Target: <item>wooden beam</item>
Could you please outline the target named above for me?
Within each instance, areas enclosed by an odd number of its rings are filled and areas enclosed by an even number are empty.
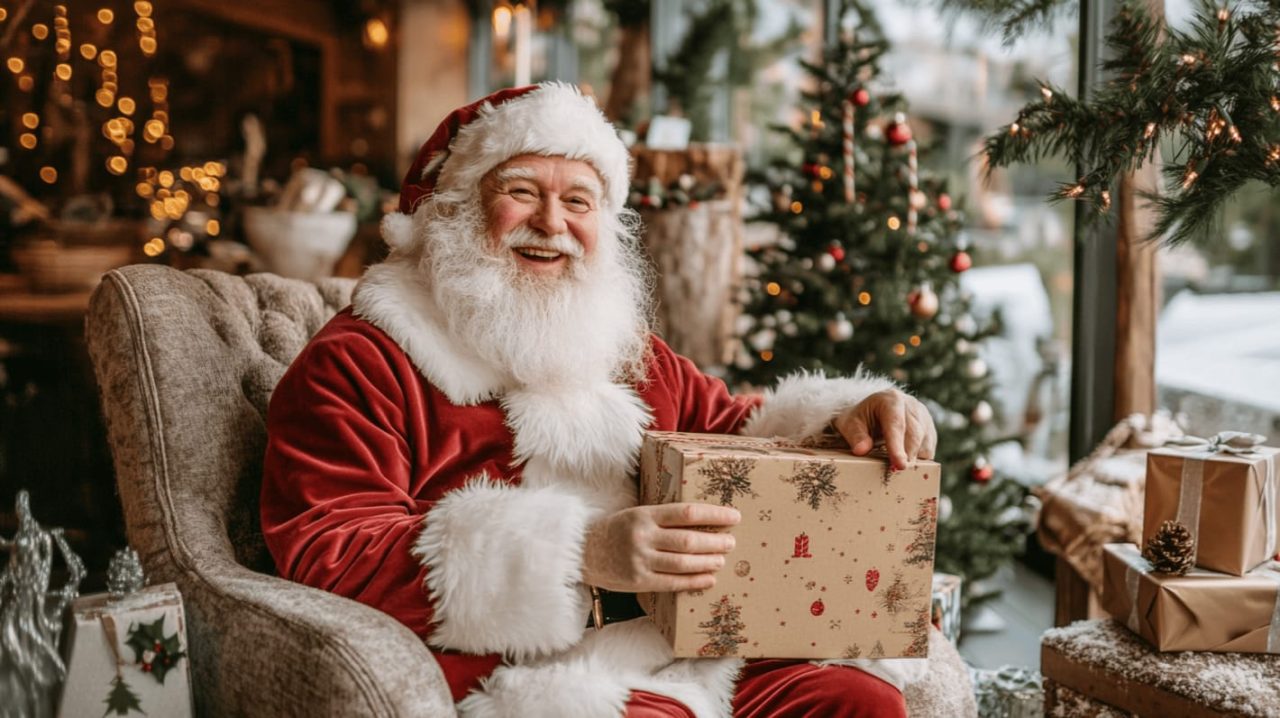
[[[256,0],[252,2],[229,2],[225,0],[171,0],[167,5],[174,8],[195,11],[239,25],[253,28],[275,35],[311,44],[322,45],[337,35],[338,31],[336,20],[327,4],[306,0]]]

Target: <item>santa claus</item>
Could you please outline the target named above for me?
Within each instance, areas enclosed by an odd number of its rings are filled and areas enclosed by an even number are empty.
[[[707,590],[735,545],[732,532],[701,532],[697,527],[729,527],[740,519],[733,508],[703,504],[637,506],[636,458],[644,429],[805,438],[834,426],[860,455],[882,438],[896,467],[932,455],[937,434],[924,406],[881,378],[860,373],[843,379],[810,374],[789,377],[762,397],[734,396],[650,332],[650,279],[637,242],[635,214],[623,207],[629,181],[629,152],[593,102],[565,84],[546,84],[501,92],[451,113],[424,147],[404,181],[399,210],[382,225],[391,257],[365,272],[351,303],[311,340],[281,380],[271,400],[260,520],[280,575],[378,607],[416,631],[433,649],[463,716],[581,717],[628,716],[859,716],[904,714],[901,684],[921,662],[861,663],[862,668],[798,661],[676,660],[649,620],[635,610],[634,592]],[[593,596],[603,594],[605,626],[592,626]]]

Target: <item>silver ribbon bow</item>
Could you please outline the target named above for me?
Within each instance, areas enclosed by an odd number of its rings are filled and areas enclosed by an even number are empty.
[[[1222,431],[1208,438],[1189,435],[1165,441],[1166,446],[1200,454],[1187,457],[1183,464],[1177,520],[1190,531],[1194,541],[1193,554],[1198,551],[1199,538],[1198,534],[1203,483],[1204,460],[1216,453],[1223,453],[1235,456],[1258,455],[1267,438],[1258,434],[1234,431]],[[1263,464],[1261,504],[1264,516],[1266,549],[1269,555],[1276,550],[1277,532],[1275,509],[1277,498],[1277,455],[1272,455]]]

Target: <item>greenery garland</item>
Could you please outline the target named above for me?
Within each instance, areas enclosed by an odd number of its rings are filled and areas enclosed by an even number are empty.
[[[1111,192],[1121,174],[1130,172],[1155,159],[1159,148],[1168,153],[1162,169],[1168,188],[1161,194],[1146,194],[1158,213],[1150,238],[1164,238],[1171,246],[1207,232],[1223,203],[1252,180],[1274,188],[1280,186],[1280,0],[1247,1],[1234,9],[1202,1],[1188,30],[1176,31],[1147,11],[1144,2],[1123,2],[1105,38],[1114,58],[1103,64],[1109,78],[1086,99],[1076,99],[1060,89],[1043,84],[1041,99],[1023,106],[1016,119],[985,139],[988,170],[1054,155],[1071,158],[1085,173],[1074,182],[1063,184],[1050,198],[1084,200],[1103,213],[1111,207]]]

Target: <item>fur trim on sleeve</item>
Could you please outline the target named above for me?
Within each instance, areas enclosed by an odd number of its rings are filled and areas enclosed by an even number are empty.
[[[741,431],[743,435],[767,438],[778,437],[794,440],[802,440],[816,436],[822,432],[830,421],[842,411],[857,404],[870,395],[883,390],[896,388],[895,384],[887,378],[865,372],[861,368],[851,377],[827,378],[823,372],[798,372],[780,380],[775,388],[767,391],[763,403],[747,419]]]
[[[532,489],[498,483],[483,476],[446,495],[426,515],[423,530],[413,550],[427,568],[426,582],[434,605],[434,628],[428,642],[436,646],[477,654],[499,652],[517,661],[568,648],[583,635],[590,608],[589,594],[580,584],[583,543],[593,512],[579,497],[552,487]]]

